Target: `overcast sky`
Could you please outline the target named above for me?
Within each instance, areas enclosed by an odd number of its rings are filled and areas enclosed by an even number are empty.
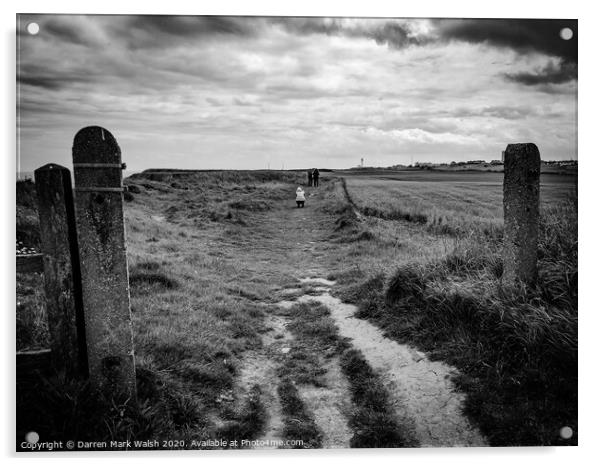
[[[21,15],[18,22],[18,105],[21,171],[30,171],[50,161],[70,166],[73,136],[83,126],[100,125],[111,131],[121,147],[124,160],[133,171],[153,167],[190,168],[301,168],[312,166],[343,168],[357,165],[363,156],[367,165],[388,166],[401,163],[496,159],[509,142],[535,142],[545,160],[577,158],[577,21],[551,20],[473,20],[110,16]],[[27,24],[37,22],[41,28],[37,36],[27,33]],[[574,38],[565,41],[559,32],[569,26]]]

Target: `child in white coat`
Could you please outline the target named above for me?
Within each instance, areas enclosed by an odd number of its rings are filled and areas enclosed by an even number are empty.
[[[300,187],[298,187],[296,191],[296,201],[298,209],[299,207],[304,208],[305,196],[303,189]]]

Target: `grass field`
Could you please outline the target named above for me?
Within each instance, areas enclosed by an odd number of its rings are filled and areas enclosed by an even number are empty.
[[[260,437],[267,427],[271,385],[276,387],[288,436],[303,435],[309,448],[323,444],[317,416],[303,404],[303,387],[323,387],[330,362],[340,360],[342,372],[348,379],[352,406],[348,421],[357,446],[401,446],[411,444],[390,414],[390,400],[377,375],[356,351],[347,347],[338,337],[324,308],[299,306],[285,313],[276,305],[285,292],[310,293],[297,279],[313,274],[337,280],[336,294],[359,306],[359,316],[382,328],[390,338],[417,346],[433,357],[450,362],[461,371],[454,383],[467,393],[466,412],[495,445],[576,444],[577,435],[569,440],[558,439],[558,430],[567,424],[577,433],[576,400],[577,312],[577,221],[574,177],[542,175],[542,216],[539,251],[540,275],[536,289],[510,293],[501,286],[501,175],[496,173],[324,173],[321,188],[306,188],[307,208],[297,210],[292,201],[295,188],[305,182],[305,172],[175,172],[156,170],[127,178],[126,226],[140,411],[129,412],[91,396],[86,383],[65,381],[59,374],[39,379],[18,397],[18,436],[31,429],[32,422],[41,434],[84,439],[138,438],[161,436],[175,439]],[[18,277],[17,282],[17,349],[47,347],[40,276]],[[17,238],[36,248],[35,203],[22,185],[17,220]],[[251,355],[265,354],[273,370],[244,394],[239,383]],[[288,319],[290,357],[269,352],[285,339],[273,322]],[[378,394],[376,402],[366,394]]]
[[[429,177],[420,172],[399,172],[366,176],[350,176],[345,178],[350,200],[364,215],[378,217],[388,220],[404,220],[424,224],[429,231],[453,235],[460,235],[478,231],[491,236],[501,236],[503,223],[502,198],[502,175],[495,173],[476,173],[470,172],[444,173],[435,173]],[[541,193],[542,208],[552,206],[576,193],[576,186],[574,177],[545,174],[542,178]]]
[[[365,217],[358,222],[349,217],[353,234],[368,237],[370,241],[348,245],[342,256],[357,257],[356,265],[339,270],[330,276],[341,283],[340,296],[360,306],[359,315],[376,323],[391,337],[401,342],[409,342],[460,369],[463,375],[455,379],[458,386],[469,395],[465,411],[480,425],[493,445],[530,445],[575,443],[576,436],[569,441],[558,439],[558,430],[566,424],[576,430],[577,354],[577,212],[574,177],[542,177],[538,283],[534,290],[508,291],[500,283],[502,269],[502,231],[501,186],[499,182],[485,182],[477,175],[472,183],[469,175],[462,174],[464,180],[410,181],[389,178],[352,176],[345,177],[344,194]]]

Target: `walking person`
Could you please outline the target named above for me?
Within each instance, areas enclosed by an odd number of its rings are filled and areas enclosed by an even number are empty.
[[[296,191],[296,198],[297,208],[302,208],[304,207],[305,197],[303,189],[300,187],[298,187]]]
[[[318,187],[319,185],[319,170],[316,168],[315,168],[312,175],[313,177],[313,185],[314,187]]]
[[[307,184],[310,188],[312,185],[312,173],[313,173],[312,169],[308,169],[307,173],[308,179],[308,184]]]

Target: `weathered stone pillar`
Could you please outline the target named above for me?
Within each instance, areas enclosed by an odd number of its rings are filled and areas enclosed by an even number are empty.
[[[504,214],[504,264],[503,281],[509,285],[514,285],[519,282],[523,282],[528,285],[533,285],[537,278],[537,253],[539,218],[540,164],[540,156],[537,146],[531,143],[509,144],[506,149],[504,160],[503,202]]]
[[[48,164],[34,171],[43,260],[46,307],[51,344],[51,362],[56,369],[65,371],[69,376],[87,376],[87,361],[78,249],[71,177],[70,170],[57,164]]]
[[[102,127],[85,127],[76,134],[73,145],[73,160],[76,198],[75,202],[81,266],[83,298],[90,379],[93,385],[107,394],[122,401],[128,400],[136,402],[136,390],[133,339],[131,316],[129,285],[125,240],[121,151],[113,135]]]

